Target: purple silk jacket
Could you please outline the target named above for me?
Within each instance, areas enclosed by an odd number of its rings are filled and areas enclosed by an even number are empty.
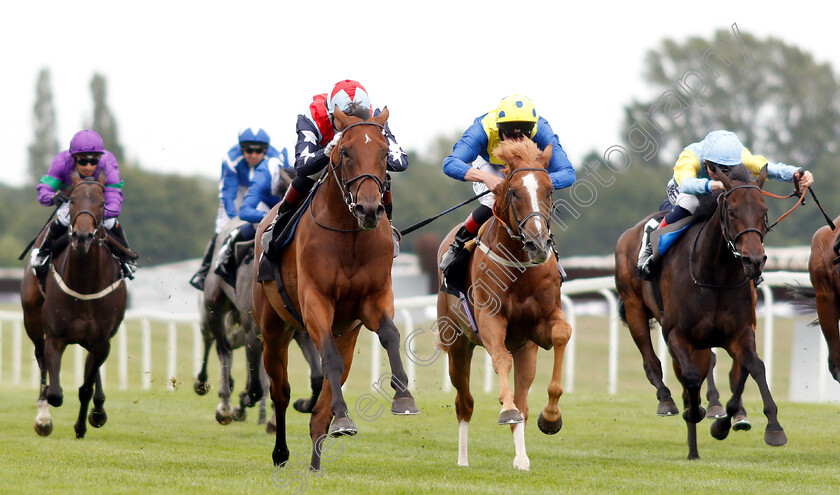
[[[46,175],[42,176],[40,182],[36,187],[39,201],[43,206],[49,206],[52,197],[58,190],[72,186],[72,174],[75,169],[74,159],[69,150],[64,150],[56,155]],[[116,217],[121,213],[121,206],[123,199],[122,187],[124,182],[120,179],[118,164],[113,154],[105,150],[92,176],[97,177],[100,171],[104,171],[105,179],[105,219]]]

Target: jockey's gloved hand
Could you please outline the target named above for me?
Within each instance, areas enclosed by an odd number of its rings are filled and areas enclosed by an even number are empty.
[[[57,192],[51,196],[50,203],[51,205],[56,206],[60,206],[65,202],[67,201],[67,197],[64,196],[61,192]]]
[[[324,154],[328,157],[330,156],[333,149],[341,138],[341,132],[337,132],[333,138],[324,148]]]

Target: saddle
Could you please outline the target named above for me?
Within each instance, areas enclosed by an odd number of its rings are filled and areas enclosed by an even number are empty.
[[[657,270],[664,255],[671,246],[675,243],[692,224],[696,222],[696,217],[692,215],[676,222],[655,230],[650,235],[650,241],[653,251],[653,255],[651,261],[652,270]]]
[[[462,251],[458,253],[443,275],[444,280],[439,290],[457,297],[461,297],[466,291],[466,278],[469,262],[477,246],[477,241],[485,231],[487,226],[491,222],[486,222],[480,227],[476,237],[466,242]]]

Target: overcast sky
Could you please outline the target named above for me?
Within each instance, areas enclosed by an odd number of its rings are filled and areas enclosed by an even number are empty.
[[[715,30],[736,24],[740,30],[762,38],[772,35],[810,52],[820,61],[840,68],[840,33],[836,28],[840,7],[832,2],[756,2],[708,1],[692,3],[658,2],[624,2],[620,3],[541,1],[316,1],[202,2],[177,0],[137,2],[132,1],[17,2],[4,6],[0,61],[3,71],[0,94],[0,147],[6,156],[0,181],[15,185],[22,184],[27,163],[27,146],[33,141],[32,113],[38,69],[50,67],[60,147],[66,149],[74,132],[91,119],[92,105],[89,84],[94,71],[107,77],[109,105],[116,117],[126,154],[147,169],[218,178],[222,153],[235,143],[240,127],[264,126],[275,145],[293,148],[295,120],[316,93],[327,92],[338,79],[353,78],[365,85],[375,105],[390,107],[390,126],[404,148],[423,152],[435,135],[461,133],[477,116],[493,108],[506,95],[520,93],[532,98],[540,114],[548,119],[575,165],[590,150],[602,151],[619,142],[623,106],[635,98],[649,98],[641,77],[643,56],[667,37],[683,41],[690,36],[711,37]]]

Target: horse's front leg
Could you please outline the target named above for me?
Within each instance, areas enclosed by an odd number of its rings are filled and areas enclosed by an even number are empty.
[[[536,371],[536,359],[538,347],[533,342],[528,341],[525,347],[516,351],[512,355],[514,370],[514,403],[522,415],[524,422],[511,425],[515,450],[515,455],[513,463],[514,468],[526,471],[530,469],[530,461],[527,455],[525,443],[525,426],[530,413],[527,402],[527,395],[533,381]]]
[[[716,366],[716,354],[712,351],[709,369],[706,378],[707,391],[706,396],[708,405],[706,415],[707,418],[722,418],[726,413],[719,399],[720,395],[719,391],[716,386],[714,375],[714,371]]]
[[[232,350],[226,339],[217,339],[216,344],[217,352],[220,363],[221,373],[219,390],[218,394],[220,399],[215,415],[216,419],[220,424],[225,425],[229,424],[232,420],[233,411],[230,400],[232,389],[231,379],[232,357]]]
[[[512,358],[505,345],[505,341],[507,329],[507,320],[499,315],[491,316],[479,311],[477,315],[477,323],[483,345],[491,358],[493,367],[499,378],[499,401],[501,405],[501,410],[498,425],[504,425],[515,424],[525,422],[522,414],[516,407],[512,390],[510,384],[510,373],[512,366]]]
[[[828,347],[828,368],[831,375],[836,381],[840,382],[840,326],[838,326],[838,320],[840,320],[840,303],[837,295],[834,291],[833,286],[826,284],[826,287],[817,287],[816,304],[819,323]]]
[[[304,413],[311,413],[321,393],[324,380],[324,374],[321,363],[321,359],[318,350],[307,331],[303,330],[296,330],[293,337],[299,346],[310,369],[310,382],[312,394],[309,398],[302,398],[298,399],[293,403],[293,407],[298,411]]]
[[[397,415],[414,415],[420,412],[415,400],[408,389],[408,378],[403,366],[400,354],[400,335],[392,319],[383,314],[377,332],[381,344],[387,353],[391,369],[390,385],[395,391],[394,399],[391,406],[391,413]]]
[[[565,318],[565,314],[559,310],[559,314],[551,328],[551,337],[554,354],[554,359],[551,379],[548,388],[548,403],[538,417],[538,427],[544,434],[554,434],[561,430],[562,424],[562,418],[558,403],[563,392],[562,383],[562,372],[564,355],[566,346],[571,336],[572,328]]]
[[[683,385],[683,393],[684,407],[683,418],[686,423],[688,434],[689,460],[700,459],[697,447],[696,426],[705,416],[705,411],[700,402],[700,390],[703,380],[708,369],[708,357],[706,357],[706,365],[702,367],[702,372],[695,363],[695,359],[701,357],[689,342],[677,330],[673,330],[668,333],[667,341],[672,358],[675,374]],[[705,351],[710,354],[710,350]]]
[[[97,369],[95,380],[95,385],[93,399],[94,406],[89,415],[88,418],[90,425],[96,428],[102,427],[107,421],[107,415],[104,409],[105,395],[101,377],[101,370]]]
[[[207,382],[208,377],[207,368],[209,354],[213,341],[212,336],[207,333],[202,326],[203,352],[203,357],[200,370],[194,383],[194,391],[199,395],[204,395],[210,390]]]
[[[60,378],[61,358],[67,344],[61,339],[47,336],[45,343],[45,355],[44,353],[45,362],[49,376],[49,384],[45,396],[49,405],[55,407],[60,407],[63,403],[63,391],[60,385]]]
[[[84,380],[82,385],[79,389],[80,408],[78,418],[74,427],[77,438],[84,438],[86,431],[86,418],[90,401],[94,392],[94,387],[99,377],[99,371],[100,367],[104,362],[108,355],[110,350],[110,340],[104,340],[93,345],[88,349],[88,355],[86,359],[85,366]],[[104,393],[102,396],[104,401]]]

